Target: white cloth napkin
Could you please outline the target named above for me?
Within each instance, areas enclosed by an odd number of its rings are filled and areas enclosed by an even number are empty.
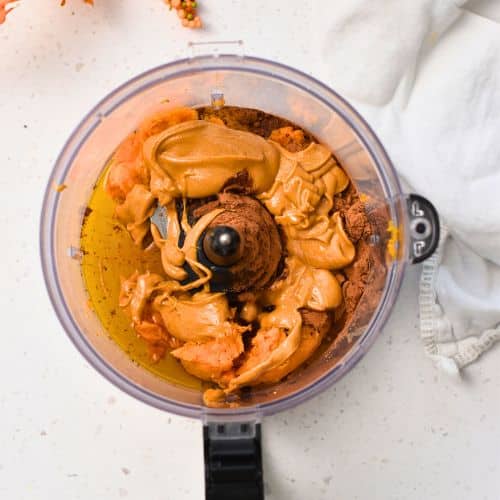
[[[437,254],[423,265],[420,292],[421,333],[425,349],[440,368],[453,373],[476,359],[500,339],[500,22],[500,0],[484,0],[467,3],[463,0],[336,0],[335,14],[329,23],[327,39],[323,41],[323,75],[327,75],[331,86],[352,100],[370,122],[389,152],[399,173],[414,191],[428,197],[440,212],[443,226],[441,243]],[[478,7],[483,14],[472,13]]]

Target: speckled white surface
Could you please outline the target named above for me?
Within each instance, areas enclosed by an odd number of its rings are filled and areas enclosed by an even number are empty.
[[[204,1],[209,7],[202,13],[208,27],[204,33],[181,30],[175,17],[157,0],[97,0],[94,9],[71,0],[64,9],[57,6],[58,0],[26,0],[0,31],[0,209],[2,293],[0,297],[3,342],[0,352],[0,499],[80,499],[187,500],[203,498],[201,423],[151,409],[120,392],[88,366],[67,339],[53,313],[43,285],[38,256],[38,218],[44,186],[59,149],[79,119],[98,99],[129,77],[148,68],[184,55],[187,40],[244,39],[247,52],[286,62],[322,77],[313,71],[317,54],[311,16],[299,1],[277,2]],[[264,420],[264,456],[267,499],[282,499],[410,499],[500,499],[500,382],[497,350],[469,369],[462,382],[454,382],[437,373],[423,354],[418,337],[416,291],[418,269],[410,269],[391,320],[368,355],[350,374],[321,396],[293,410]],[[276,28],[275,19],[283,19],[283,32]]]

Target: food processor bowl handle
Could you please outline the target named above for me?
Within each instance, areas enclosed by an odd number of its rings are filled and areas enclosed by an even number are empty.
[[[410,240],[409,257],[411,263],[420,263],[432,255],[436,249],[439,243],[440,233],[440,224],[438,215],[436,210],[432,203],[422,196],[415,194],[409,194],[406,199],[407,203],[407,210],[409,221],[409,236]]]
[[[215,422],[205,422],[203,429],[205,469],[205,500],[264,500],[261,448],[261,424],[255,421]]]

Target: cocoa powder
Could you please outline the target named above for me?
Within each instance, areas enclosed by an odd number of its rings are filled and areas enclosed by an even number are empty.
[[[208,228],[223,225],[232,227],[239,233],[243,247],[242,258],[228,269],[232,275],[231,287],[233,292],[240,292],[246,290],[260,290],[270,283],[275,276],[283,253],[282,246],[278,230],[272,217],[262,204],[254,198],[229,192],[219,194],[217,200],[205,204],[197,208],[194,212],[194,217],[200,217],[217,208],[225,208],[223,212],[213,220]]]

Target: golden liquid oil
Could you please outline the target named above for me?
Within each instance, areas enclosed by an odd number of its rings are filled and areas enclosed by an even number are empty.
[[[127,278],[136,270],[142,273],[148,271],[163,275],[159,250],[155,247],[146,252],[134,244],[128,232],[114,216],[115,203],[104,189],[104,182],[109,165],[99,178],[89,202],[81,233],[81,247],[83,251],[82,266],[82,273],[92,307],[108,334],[128,355],[132,360],[156,375],[170,382],[187,387],[202,390],[202,381],[188,374],[174,357],[167,353],[163,359],[155,363],[150,358],[146,343],[138,337],[131,325],[131,320],[118,305],[121,277]]]

